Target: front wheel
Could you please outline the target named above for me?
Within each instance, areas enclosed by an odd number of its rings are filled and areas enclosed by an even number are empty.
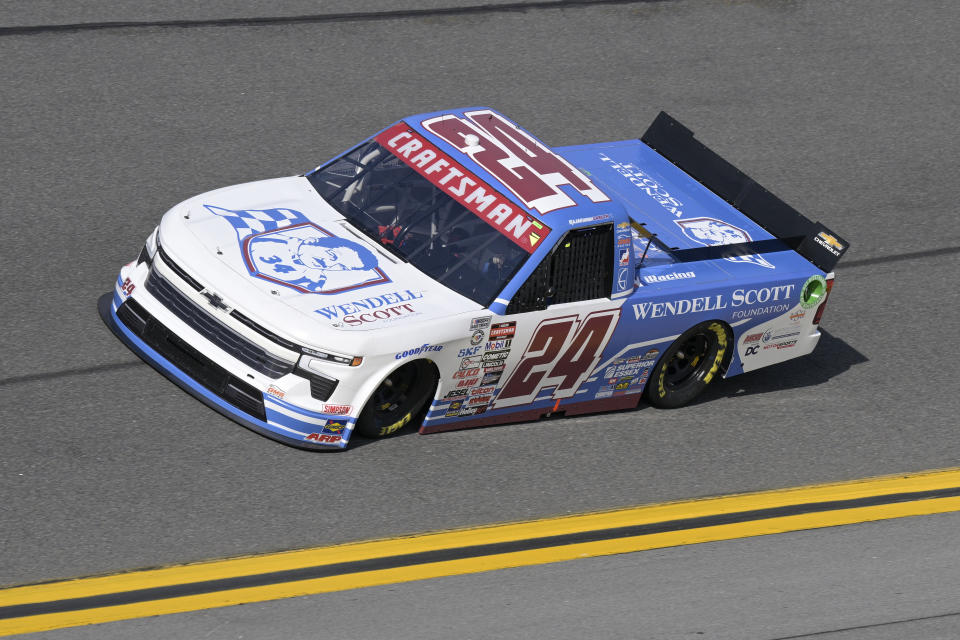
[[[674,408],[682,406],[694,399],[714,378],[720,371],[728,349],[729,339],[726,327],[720,321],[708,321],[695,326],[682,334],[666,351],[652,373],[645,395],[650,403],[660,408]]]
[[[394,433],[413,420],[428,400],[434,389],[436,378],[429,364],[421,360],[405,364],[392,372],[377,388],[361,412],[356,423],[355,432],[364,437],[374,438],[386,436]]]

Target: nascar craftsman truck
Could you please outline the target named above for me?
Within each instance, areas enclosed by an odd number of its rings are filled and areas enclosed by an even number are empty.
[[[354,432],[367,437],[387,436],[414,422],[422,433],[635,407],[644,398],[657,407],[680,407],[714,381],[808,354],[814,349],[837,262],[848,243],[820,223],[811,222],[700,143],[686,127],[662,112],[639,140],[550,148],[501,114],[487,107],[415,115],[393,124],[337,158],[303,175],[223,188],[191,198],[168,211],[135,260],[122,268],[112,296],[102,298],[101,315],[120,339],[148,363],[206,404],[250,429],[290,445],[314,449],[346,447]]]

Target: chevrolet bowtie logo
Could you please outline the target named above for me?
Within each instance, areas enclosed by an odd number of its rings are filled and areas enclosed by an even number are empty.
[[[222,298],[218,294],[211,292],[207,290],[204,290],[199,293],[206,298],[212,307],[217,308],[217,309],[228,310],[229,306],[225,304]]]

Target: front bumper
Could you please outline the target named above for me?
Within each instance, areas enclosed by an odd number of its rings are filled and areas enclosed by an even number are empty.
[[[101,297],[98,302],[98,310],[104,322],[116,336],[142,359],[184,390],[214,410],[259,434],[291,446],[312,450],[339,450],[347,447],[355,419],[344,416],[329,416],[309,411],[263,393],[206,356],[165,326],[132,298],[123,296],[121,289],[122,283],[119,279],[114,292]]]

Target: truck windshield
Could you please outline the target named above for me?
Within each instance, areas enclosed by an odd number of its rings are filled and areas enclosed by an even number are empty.
[[[456,201],[376,142],[368,142],[327,165],[306,175],[319,194],[355,226],[382,246],[447,287],[484,306],[488,306],[525,261],[529,254],[495,228]]]

